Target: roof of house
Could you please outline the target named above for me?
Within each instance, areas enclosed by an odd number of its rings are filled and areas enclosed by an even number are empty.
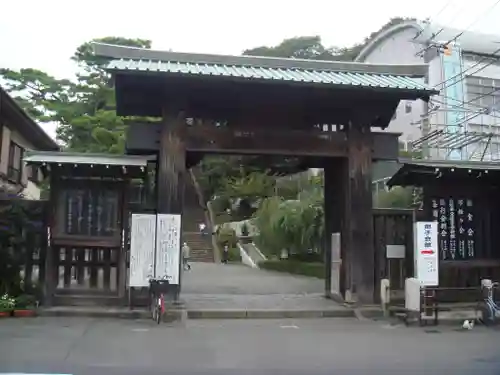
[[[5,109],[11,112],[13,117],[16,119],[15,123],[10,125],[15,127],[15,130],[19,132],[23,138],[25,138],[31,145],[37,149],[46,151],[53,150],[59,150],[60,148],[58,144],[32,119],[25,112],[4,89],[0,85],[0,109]]]
[[[149,161],[154,160],[154,156],[121,155],[109,154],[84,153],[64,152],[36,151],[27,151],[24,157],[24,161],[29,164],[70,164],[114,166],[141,167],[146,167]]]
[[[427,66],[422,64],[412,65],[371,64],[351,62],[339,62],[281,58],[217,55],[170,52],[95,43],[94,50],[97,55],[106,57],[110,59],[107,69],[116,73],[128,73],[135,72],[139,73],[172,74],[190,76],[214,76],[238,78],[253,81],[278,81],[298,83],[305,85],[318,85],[365,87],[401,90],[415,90],[430,96],[438,92],[412,78],[423,77],[427,70]]]
[[[386,183],[388,187],[399,186],[421,186],[429,182],[433,179],[440,178],[444,176],[451,176],[450,173],[463,178],[468,178],[475,179],[493,174],[497,175],[500,171],[500,163],[491,161],[443,160],[400,160],[401,167]]]
[[[426,45],[429,41],[440,42],[445,42],[452,41],[459,35],[456,41],[463,51],[476,54],[485,55],[494,55],[500,53],[500,35],[492,35],[463,30],[447,27],[434,23],[428,23],[421,21],[413,21],[409,20],[391,27],[381,33],[364,47],[358,55],[355,61],[361,62],[365,60],[372,51],[383,41],[395,34],[408,29],[413,29],[417,37],[410,41]]]

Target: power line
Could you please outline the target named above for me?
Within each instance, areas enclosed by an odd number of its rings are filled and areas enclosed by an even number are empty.
[[[496,63],[498,61],[494,58],[498,58],[497,53],[499,53],[500,52],[500,48],[496,50],[489,56],[483,58],[470,67],[463,71],[433,86],[433,88],[436,88],[442,84],[443,84],[457,77],[464,75],[464,78],[456,82],[454,82],[440,89],[445,89],[453,85],[454,84],[461,82],[467,77],[479,72],[483,70],[487,67],[492,65]],[[488,60],[492,60],[476,71],[468,75],[463,74],[471,70],[482,63],[488,61]]]
[[[487,14],[488,13],[492,10],[499,4],[500,4],[500,0],[497,0],[496,2],[489,7],[482,13],[477,17],[475,19],[468,27],[463,30],[453,38],[446,42],[445,45],[446,46],[455,41],[459,38]]]
[[[472,103],[484,97],[490,96],[496,92],[500,91],[500,87],[489,92],[476,97],[475,98],[461,104],[462,105],[456,104],[452,104],[433,98],[432,101],[440,104],[459,109],[465,109],[466,111],[465,105],[471,105],[483,110],[490,110],[493,108],[486,106],[484,106],[477,104]],[[426,113],[420,116],[423,118],[428,118],[432,114],[439,110],[437,109],[431,109]],[[457,100],[443,95],[443,97],[452,100],[459,101]],[[423,122],[420,120],[413,124],[417,124]]]
[[[462,76],[464,77],[457,81],[440,88],[440,91],[459,83],[464,81],[467,77],[471,77],[475,74],[496,63],[497,61],[494,57],[500,57],[495,55],[500,52],[500,48],[495,50],[492,55],[487,57],[483,58],[473,65],[465,70],[433,86],[434,89],[441,85],[457,77]],[[480,68],[470,74],[467,75],[463,74],[473,69],[482,63],[489,60],[492,60]],[[431,109],[421,116],[424,118],[429,115],[436,111]],[[450,98],[443,94],[439,94],[444,98],[448,98],[452,100],[456,100],[457,99]],[[447,103],[441,103],[447,105]]]
[[[415,56],[422,56],[423,53],[433,47],[447,47],[450,43],[454,42],[459,38],[465,33],[480,20],[486,16],[493,9],[499,4],[500,4],[500,0],[496,0],[496,1],[471,22],[466,28],[462,30],[454,37],[443,44],[430,44],[415,54]],[[445,29],[441,28],[436,34],[431,35],[428,41],[431,41]]]
[[[425,20],[426,24],[426,26],[416,33],[416,34],[413,38],[414,41],[416,39],[425,32],[430,25],[433,19],[437,19],[450,4],[451,4],[452,0],[449,0],[434,17],[430,18],[428,18]],[[436,35],[443,31],[444,29],[442,28]]]

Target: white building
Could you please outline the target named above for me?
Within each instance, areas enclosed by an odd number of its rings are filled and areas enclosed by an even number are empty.
[[[42,177],[42,173],[34,167],[26,166],[23,161],[24,152],[28,150],[51,151],[58,151],[59,147],[54,140],[50,138],[38,124],[29,117],[7,93],[1,86],[0,89],[0,190],[14,194],[21,193],[24,198],[34,200],[40,199],[41,190],[40,185]]]
[[[414,142],[414,146],[425,145],[426,156],[433,158],[470,159],[500,159],[500,37],[453,29],[425,22],[406,21],[384,31],[368,44],[360,53],[356,61],[368,63],[420,64],[427,63],[429,67],[427,79],[427,84],[441,90],[441,94],[432,98],[428,106],[423,102],[401,102],[387,131],[403,133],[401,141],[408,144]],[[423,142],[423,135],[429,140]]]

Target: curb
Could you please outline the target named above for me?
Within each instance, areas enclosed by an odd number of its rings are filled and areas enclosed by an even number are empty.
[[[174,321],[186,319],[276,319],[293,318],[297,319],[316,318],[351,318],[356,317],[354,310],[350,309],[295,310],[243,309],[179,309],[167,311],[164,321]],[[48,309],[40,309],[38,315],[48,317],[75,317],[98,318],[131,319],[151,319],[150,313],[145,310],[128,310],[84,309],[66,309],[50,308]]]
[[[44,317],[69,317],[92,318],[102,318],[125,319],[133,320],[142,319],[151,319],[151,315],[149,311],[145,310],[112,310],[90,309],[80,310],[82,309],[61,309],[53,308],[51,309],[40,309],[37,315]],[[166,313],[164,321],[180,320],[182,317],[182,310],[174,310]]]
[[[232,310],[228,309],[224,310],[207,310],[187,310],[187,317],[190,319],[270,319],[293,318],[297,319],[304,318],[346,318],[355,317],[354,311],[350,309],[342,309],[334,310],[330,309],[318,310],[248,310]]]

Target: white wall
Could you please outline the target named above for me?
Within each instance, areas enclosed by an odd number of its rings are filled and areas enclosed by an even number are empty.
[[[10,142],[13,141],[26,150],[30,150],[33,149],[32,145],[23,138],[17,131],[13,130],[15,127],[7,122],[5,122],[2,131],[0,162],[0,172],[7,175],[8,166]],[[26,198],[36,200],[40,199],[40,190],[37,185],[28,179],[29,169],[26,165],[23,165],[23,173],[21,182],[25,187],[22,192]],[[39,171],[39,180],[42,177]]]
[[[439,104],[448,102],[445,96],[434,96],[431,100],[441,108],[436,111],[432,111],[430,115],[426,115],[426,109],[423,101],[418,101],[411,103],[412,109],[408,114],[405,109],[407,103],[403,100],[398,107],[394,118],[389,125],[388,131],[404,133],[400,139],[403,143],[418,140],[422,135],[422,116],[426,116],[429,120],[432,130],[446,129],[446,104]],[[368,63],[403,64],[419,64],[424,63],[423,58],[415,55],[425,47],[413,41],[416,31],[409,28],[395,33],[376,45],[364,61]],[[480,115],[468,121],[468,131],[474,131],[491,132],[499,135],[492,140],[491,150],[495,149],[500,157],[500,110],[489,114]],[[500,63],[491,64],[489,60],[485,62],[483,57],[466,55],[464,59],[464,68],[465,74],[494,79],[500,79]],[[444,80],[441,61],[440,57],[436,57],[429,62],[428,85],[440,89]],[[430,157],[437,158],[445,158],[447,150],[434,150]],[[466,152],[470,154],[478,149],[478,143],[468,147]],[[465,101],[467,101],[467,87],[464,82]],[[471,105],[470,109],[479,110]],[[468,118],[473,113],[469,112]]]
[[[377,44],[364,61],[365,63],[396,64],[424,64],[423,58],[415,55],[422,49],[422,46],[412,41],[415,34],[415,30],[409,28],[393,34],[385,40]],[[394,117],[386,131],[403,133],[399,141],[406,142],[414,141],[420,138],[422,133],[419,125],[413,125],[411,124],[419,121],[424,110],[424,102],[420,100],[416,101],[401,101],[397,109]],[[411,106],[411,111],[407,113],[406,106]]]

